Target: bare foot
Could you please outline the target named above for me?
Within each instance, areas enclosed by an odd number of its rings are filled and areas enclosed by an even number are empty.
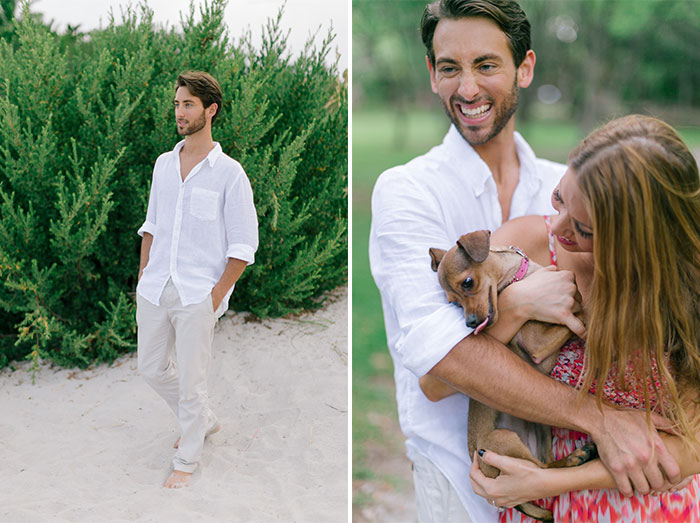
[[[220,431],[222,428],[222,424],[218,422],[208,430],[205,435],[205,439],[211,435],[216,433]],[[178,449],[181,438],[179,436],[173,446],[174,449]]]
[[[189,487],[192,473],[183,472],[183,471],[174,470],[170,476],[167,480],[164,485],[165,488],[173,489],[184,488]]]

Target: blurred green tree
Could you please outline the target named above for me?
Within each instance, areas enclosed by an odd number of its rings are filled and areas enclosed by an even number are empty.
[[[700,2],[692,0],[522,0],[521,5],[531,21],[533,46],[537,56],[535,79],[530,88],[521,91],[521,106],[517,117],[522,121],[543,116],[576,121],[584,131],[615,115],[631,112],[663,113],[664,117],[677,124],[696,124],[699,118],[700,90],[693,88],[700,83]],[[424,61],[425,51],[420,40],[419,23],[426,1],[408,0],[381,1],[353,0],[353,105],[358,109],[380,105],[393,107],[400,114],[412,106],[430,106],[435,103],[430,91]],[[556,101],[538,91],[541,86],[554,86],[559,97]]]

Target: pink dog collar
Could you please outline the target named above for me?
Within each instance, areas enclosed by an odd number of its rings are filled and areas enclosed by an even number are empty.
[[[511,281],[510,281],[508,285],[514,282],[518,282],[524,278],[528,270],[529,266],[529,260],[527,256],[523,251],[516,247],[510,246],[511,249],[522,257],[521,265]]]

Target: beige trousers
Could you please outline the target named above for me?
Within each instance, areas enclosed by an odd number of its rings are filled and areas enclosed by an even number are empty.
[[[413,461],[413,474],[419,523],[471,523],[471,520],[460,500],[457,493],[442,472],[427,458],[416,452]],[[465,477],[465,481],[470,480]]]
[[[173,282],[169,280],[162,294],[159,307],[137,294],[138,356],[138,369],[143,378],[166,402],[177,418],[180,426],[181,440],[173,461],[174,469],[190,473],[195,470],[200,459],[206,432],[218,422],[208,405],[207,381],[214,327],[217,319],[210,297],[198,304],[183,306]]]

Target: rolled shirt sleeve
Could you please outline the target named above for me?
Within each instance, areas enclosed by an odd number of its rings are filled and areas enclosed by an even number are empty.
[[[224,210],[224,217],[227,246],[226,257],[244,260],[249,266],[255,262],[255,255],[258,245],[258,223],[251,186],[246,175],[242,172],[236,182],[227,187],[225,195],[226,203]]]
[[[373,221],[370,242],[370,258],[373,276],[388,306],[395,316],[399,328],[395,346],[402,359],[404,366],[419,376],[426,374],[460,341],[473,331],[465,325],[463,313],[457,306],[447,303],[445,294],[439,284],[437,276],[432,270],[428,248],[435,247],[447,249],[454,243],[455,238],[448,238],[441,211],[430,193],[406,180],[400,185],[393,182],[391,174],[385,173],[375,186],[372,202]]]
[[[154,236],[156,229],[156,203],[157,199],[156,196],[157,192],[156,185],[156,178],[155,174],[158,163],[157,160],[152,179],[151,187],[149,193],[149,199],[146,217],[144,222],[137,232],[139,236],[143,237],[144,233],[148,233]]]
[[[145,232],[146,233],[150,233],[148,234],[154,235],[156,227],[155,224],[147,220],[146,220],[138,230],[137,233],[138,231],[139,236],[143,237]]]

